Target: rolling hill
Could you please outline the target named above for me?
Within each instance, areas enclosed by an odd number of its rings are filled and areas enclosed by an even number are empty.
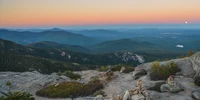
[[[77,45],[72,45],[64,44],[60,44],[55,42],[47,41],[41,41],[43,42],[32,43],[25,46],[35,48],[50,49],[60,49],[67,50],[75,52],[80,52],[87,53],[92,52],[90,50],[81,46]]]
[[[22,44],[27,44],[37,42],[46,41],[50,41],[60,43],[74,45],[89,45],[97,43],[97,41],[89,37],[83,36],[85,35],[76,34],[63,30],[55,28],[53,29],[47,30],[40,32],[36,32],[22,31],[24,32],[10,30],[2,29],[0,31],[0,38],[16,42]]]
[[[139,42],[134,40],[128,39],[122,39],[118,40],[108,41],[105,42],[90,46],[89,48],[92,50],[96,51],[97,52],[105,53],[112,52],[127,51],[132,51],[136,52],[141,51],[147,51],[147,49],[155,48],[155,45],[154,44],[150,42],[142,41]]]
[[[138,60],[135,54],[142,56],[146,60],[144,61],[148,62],[160,59],[161,60],[175,58],[180,55],[179,53],[175,52],[167,52],[169,53],[163,52],[159,52],[155,51],[154,53],[134,52],[125,51],[108,53],[100,54],[88,54],[79,52],[75,52],[64,49],[60,49],[52,47],[51,49],[51,47],[54,43],[55,42],[52,43],[48,49],[48,47],[42,48],[35,48],[21,45],[11,41],[0,39],[0,71],[22,71],[35,70],[39,71],[43,73],[49,73],[61,71],[66,70],[79,70],[90,69],[94,69],[103,65],[107,65],[126,64],[134,66],[135,66],[139,64]],[[122,40],[125,41],[130,41],[128,40]]]

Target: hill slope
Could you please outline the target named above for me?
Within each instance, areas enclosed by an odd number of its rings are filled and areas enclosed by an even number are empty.
[[[25,46],[35,48],[50,49],[62,49],[76,52],[80,52],[87,53],[92,52],[86,48],[83,47],[78,45],[72,45],[64,44],[60,44],[55,42],[47,41],[41,41],[43,42],[32,43]]]
[[[54,48],[35,48],[23,46],[10,41],[4,40],[1,39],[0,44],[0,50],[2,54],[9,54],[26,55],[30,55],[35,57],[39,57],[56,60],[68,62],[75,63],[83,64],[96,65],[106,65],[110,64],[112,65],[121,63],[132,64],[138,64],[137,59],[135,59],[135,53],[119,52],[117,53],[101,54],[96,55],[83,53],[79,52],[75,52],[67,50]],[[124,60],[125,59],[127,60]]]
[[[117,40],[109,41],[101,43],[91,46],[90,45],[90,49],[95,51],[103,53],[108,52],[126,51],[135,51],[133,52],[141,51],[141,52],[143,51],[147,51],[147,49],[154,49],[156,48],[154,44],[150,42],[142,41],[137,41],[129,39],[119,39],[121,40]]]
[[[106,98],[112,99],[116,97],[123,96],[125,97],[127,93],[124,93],[138,88],[135,88],[135,86],[138,86],[138,80],[140,80],[143,82],[140,82],[143,88],[142,89],[148,94],[140,94],[136,93],[130,96],[134,97],[135,96],[147,98],[148,96],[148,100],[196,100],[196,98],[199,98],[200,87],[193,83],[195,82],[194,76],[199,76],[200,69],[200,52],[197,52],[197,53],[190,57],[188,57],[180,59],[172,59],[181,70],[180,72],[176,73],[173,77],[173,81],[174,85],[171,85],[171,87],[169,91],[164,91],[160,91],[164,89],[159,88],[163,86],[167,86],[171,83],[165,82],[170,80],[159,80],[155,81],[151,80],[148,76],[150,72],[149,67],[151,63],[147,63],[137,66],[140,68],[146,70],[140,71],[139,69],[135,71],[128,73],[113,72],[113,74],[114,78],[111,79],[104,84],[104,89],[101,90],[104,91],[107,96]],[[73,81],[68,78],[64,76],[59,76],[55,74],[48,75],[44,75],[35,71],[33,72],[26,72],[22,73],[12,72],[0,72],[0,77],[2,81],[2,82],[6,83],[7,81],[11,81],[12,85],[11,90],[16,91],[21,91],[22,89],[33,94],[35,94],[36,91],[41,89],[45,87],[50,84],[56,84],[59,82],[68,81],[66,82]],[[106,72],[101,72],[94,70],[89,70],[85,71],[80,71],[74,72],[81,75],[83,77],[77,82],[84,82],[86,83],[90,81],[93,77],[101,79],[101,78],[105,77]],[[41,97],[35,96],[36,99],[49,100],[53,99],[51,98]],[[90,99],[95,99],[95,97],[91,96],[93,97],[87,96],[89,97],[80,97],[75,99],[80,99],[80,100],[89,98]],[[7,91],[6,85],[3,84],[2,90],[0,91]],[[138,79],[134,79],[133,76],[134,74],[132,73],[137,73],[138,77]],[[53,98],[56,100],[71,99],[69,98]],[[177,88],[181,88],[181,90],[174,92],[169,92],[175,90],[179,90]],[[169,63],[169,61],[165,61],[161,64]],[[142,74],[143,71],[146,71],[146,73]],[[105,97],[99,97],[102,99]],[[175,89],[172,87],[177,87],[175,88]]]
[[[46,41],[52,41],[54,42],[67,44],[74,45],[87,45],[92,44],[97,42],[93,39],[79,34],[75,34],[67,31],[57,29],[53,29],[40,32],[33,32],[25,31],[21,32],[17,31],[13,31],[2,29],[0,31],[0,38],[7,39],[5,40],[9,40],[22,44],[26,44],[35,42]]]

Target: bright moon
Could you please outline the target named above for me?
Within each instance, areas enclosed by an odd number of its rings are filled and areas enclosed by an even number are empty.
[[[189,22],[185,21],[185,25],[186,24]]]

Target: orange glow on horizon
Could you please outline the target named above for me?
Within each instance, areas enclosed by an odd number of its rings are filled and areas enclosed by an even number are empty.
[[[80,1],[76,0],[71,1],[61,0],[48,0],[49,4],[42,4],[44,3],[48,3],[43,0],[37,0],[33,1],[21,0],[0,0],[0,27],[19,26],[28,26],[63,25],[78,25],[101,24],[145,24],[158,23],[169,24],[184,23],[186,20],[191,23],[200,23],[200,1],[198,0],[191,1],[185,0],[169,0],[167,1],[151,0],[155,2],[149,2],[129,0],[125,1],[117,0],[109,0],[111,1],[104,0],[95,2],[91,0]]]

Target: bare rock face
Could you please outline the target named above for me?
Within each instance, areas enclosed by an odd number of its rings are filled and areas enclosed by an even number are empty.
[[[40,73],[36,71],[32,71],[34,72],[25,72],[21,73],[17,72],[0,72],[0,82],[2,85],[2,87],[0,87],[1,91],[6,92],[8,91],[8,87],[5,85],[7,81],[11,82],[11,91],[25,91],[33,94],[38,90],[42,88],[47,86],[47,85],[59,83],[59,82],[70,81],[70,78],[69,78],[65,76],[59,76],[54,73],[50,75],[45,75]]]
[[[193,68],[196,73],[195,76],[200,76],[200,52],[195,53],[192,57],[191,55],[190,59],[192,64],[193,64]]]
[[[192,97],[197,100],[200,100],[200,89],[198,90],[192,91]]]
[[[150,80],[147,76],[144,76],[140,78],[142,80],[143,84],[144,87],[148,90],[152,90],[156,91],[161,92],[160,87],[162,85],[166,83],[166,81],[162,80],[154,81]]]

